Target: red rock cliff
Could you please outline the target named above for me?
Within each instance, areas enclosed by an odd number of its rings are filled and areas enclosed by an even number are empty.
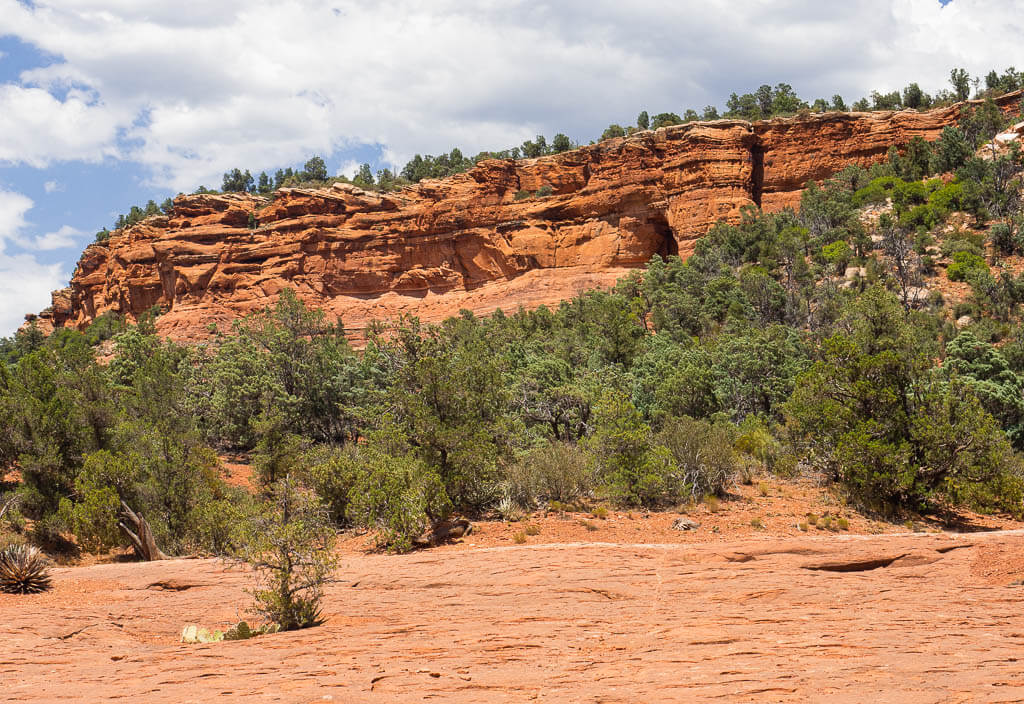
[[[923,112],[831,113],[753,123],[726,120],[669,127],[534,160],[484,161],[467,173],[383,195],[342,184],[323,190],[282,189],[272,200],[246,194],[179,196],[171,217],[153,217],[86,248],[68,288],[54,293],[54,306],[42,314],[43,324],[83,326],[110,309],[134,317],[158,303],[167,311],[158,321],[158,331],[178,339],[203,339],[211,322],[220,325],[272,302],[283,288],[292,287],[310,304],[342,316],[347,328],[360,331],[368,321],[407,312],[435,321],[465,308],[481,313],[556,303],[590,287],[608,284],[657,253],[689,255],[696,240],[718,219],[735,220],[742,206],[756,204],[770,211],[797,205],[806,182],[830,176],[850,164],[868,165],[883,159],[891,145],[904,145],[915,135],[931,140],[958,117],[959,107]],[[516,199],[521,191],[536,192],[547,185],[552,195]],[[1019,103],[1020,92],[1000,100],[1005,107]]]

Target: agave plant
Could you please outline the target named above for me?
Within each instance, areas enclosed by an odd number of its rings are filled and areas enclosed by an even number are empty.
[[[50,578],[47,567],[47,560],[43,553],[34,547],[23,545],[11,545],[0,552],[0,592],[19,594],[26,594],[43,592],[50,588]]]

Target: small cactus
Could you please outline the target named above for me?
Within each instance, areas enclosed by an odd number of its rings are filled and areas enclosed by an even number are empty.
[[[37,548],[25,545],[11,545],[0,552],[0,592],[19,594],[39,593],[47,590],[51,587],[47,566],[47,559]]]

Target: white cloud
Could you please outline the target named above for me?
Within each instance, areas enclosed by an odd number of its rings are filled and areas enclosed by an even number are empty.
[[[0,84],[0,162],[24,163],[41,169],[53,161],[76,160],[96,162],[107,156],[118,156],[119,152],[116,142],[119,114],[80,91],[70,91],[63,99],[59,99],[43,88]]]
[[[50,194],[64,190],[64,186],[55,180],[49,180],[44,183],[44,189],[45,193]]]
[[[345,176],[351,178],[358,174],[361,164],[361,163],[355,160],[347,160],[340,165],[336,171],[336,175]]]
[[[19,236],[21,232],[27,225],[25,215],[34,205],[33,201],[25,195],[15,192],[0,189],[0,255],[4,252],[5,240],[13,240]]]
[[[40,311],[51,304],[51,292],[65,284],[68,278],[61,264],[46,265],[40,264],[32,255],[26,254],[11,256],[0,253],[0,335],[5,336],[12,335],[24,321],[24,316],[27,311]]]
[[[808,99],[840,92],[850,101],[876,90],[892,90],[916,80],[929,91],[945,86],[950,67],[961,64],[974,73],[1024,63],[1019,40],[1024,34],[1024,0],[955,0],[943,9],[936,0],[850,0],[842,4],[807,0],[708,0],[687,2],[596,0],[533,1],[394,0],[386,3],[358,0],[149,1],[123,0],[0,0],[5,31],[65,59],[46,68],[25,72],[18,83],[0,86],[0,161],[40,165],[63,160],[130,159],[148,167],[154,183],[182,190],[217,184],[227,168],[271,169],[356,144],[378,145],[398,167],[415,151],[437,153],[458,145],[468,152],[509,146],[538,133],[564,132],[585,142],[610,122],[631,120],[641,108],[656,112],[723,103],[728,93],[786,80]]]
[[[31,247],[36,250],[47,251],[71,247],[79,245],[80,239],[84,232],[68,225],[63,225],[56,231],[37,236],[32,240]]]

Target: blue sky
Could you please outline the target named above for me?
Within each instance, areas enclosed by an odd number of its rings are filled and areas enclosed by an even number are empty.
[[[312,154],[324,155],[332,172],[350,174],[359,162],[398,167],[415,152],[437,153],[458,146],[468,153],[511,146],[540,133],[589,141],[611,122],[631,123],[641,108],[656,112],[724,104],[727,94],[785,81],[809,99],[840,93],[849,100],[917,80],[929,92],[943,88],[951,66],[964,66],[974,73],[1021,65],[1024,0],[854,0],[839,4],[807,0],[706,0],[702,2],[591,0],[389,0],[174,0],[0,0],[0,336],[12,333],[25,314],[48,306],[50,290],[65,285],[85,244],[132,205],[219,183],[222,172],[236,166],[257,171],[299,165]]]

